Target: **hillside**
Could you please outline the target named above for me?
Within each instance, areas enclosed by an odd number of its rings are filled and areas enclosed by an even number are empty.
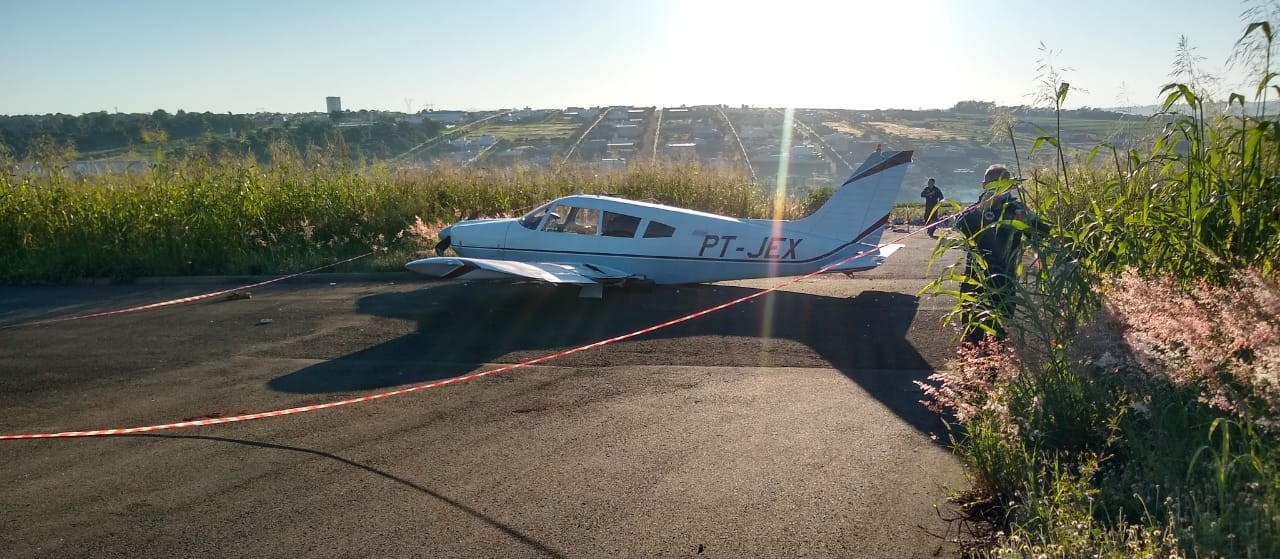
[[[947,111],[800,109],[789,115],[781,109],[713,106],[663,108],[626,106],[477,112],[425,111],[414,114],[372,111],[291,114],[261,113],[244,115],[155,111],[149,114],[92,113],[81,115],[0,116],[0,140],[18,159],[62,162],[81,174],[145,163],[158,156],[193,154],[252,154],[265,163],[283,150],[304,155],[323,155],[370,161],[389,160],[400,166],[421,166],[444,162],[464,166],[505,167],[516,165],[548,166],[565,162],[616,168],[635,161],[677,160],[742,170],[760,184],[773,185],[785,160],[788,185],[797,194],[809,188],[837,184],[876,146],[917,151],[900,200],[915,202],[915,186],[934,176],[949,197],[965,202],[977,197],[977,174],[994,161],[1017,167],[1041,162],[1042,155],[1028,153],[1038,135],[1059,135],[1069,154],[1103,143],[1122,148],[1152,138],[1164,121],[1159,117],[1141,117],[1103,110],[1051,111],[964,101]]]

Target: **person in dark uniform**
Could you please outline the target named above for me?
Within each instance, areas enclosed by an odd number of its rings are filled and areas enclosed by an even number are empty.
[[[997,164],[989,167],[983,176],[983,192],[976,207],[964,214],[957,223],[956,228],[967,240],[969,251],[966,258],[965,281],[960,290],[972,295],[971,310],[963,315],[966,330],[965,341],[976,343],[990,332],[997,340],[1007,337],[1004,325],[1014,314],[1017,298],[1017,276],[1022,255],[1022,245],[1024,233],[1009,222],[1019,221],[1029,226],[1026,234],[1036,236],[1047,233],[1048,229],[1017,197],[1015,189],[997,192],[1000,182],[1011,181],[1011,174],[1005,166]]]
[[[920,195],[925,201],[924,223],[931,224],[936,220],[935,209],[944,196],[942,192],[935,184],[935,178],[931,177],[927,180],[927,185],[922,191]],[[931,225],[927,232],[930,237],[935,237],[935,233],[936,225]]]

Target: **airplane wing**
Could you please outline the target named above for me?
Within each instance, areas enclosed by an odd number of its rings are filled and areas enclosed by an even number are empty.
[[[406,264],[407,269],[430,277],[446,279],[493,280],[533,280],[556,284],[565,284],[586,286],[624,280],[632,275],[625,272],[596,264],[574,263],[522,262],[505,260],[456,257],[434,257],[412,261]]]

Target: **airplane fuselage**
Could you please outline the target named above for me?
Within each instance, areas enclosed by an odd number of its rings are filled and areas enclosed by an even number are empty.
[[[699,211],[606,196],[584,195],[567,196],[544,204],[519,219],[476,220],[459,222],[441,231],[436,257],[413,260],[405,268],[431,277],[452,279],[529,280],[582,286],[584,297],[602,297],[602,285],[637,281],[664,284],[681,284],[767,277],[804,275],[819,271],[855,271],[874,268],[901,245],[877,246],[913,152],[909,151],[882,152],[879,148],[818,208],[805,218],[789,221],[733,218]],[[443,256],[450,246],[459,256]]]
[[[453,250],[463,257],[502,260],[587,264],[623,270],[660,284],[680,284],[751,278],[802,275],[874,247],[857,239],[837,239],[795,231],[787,221],[740,219],[672,207],[603,196],[577,195],[552,201],[521,218],[459,222],[440,234],[450,238]],[[841,266],[839,272],[876,267],[879,255],[871,254]]]

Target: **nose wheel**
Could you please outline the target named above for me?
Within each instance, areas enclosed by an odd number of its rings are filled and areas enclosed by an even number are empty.
[[[451,245],[451,237],[444,237],[436,244],[435,249],[435,253],[439,256],[444,256],[445,251],[449,249]]]

